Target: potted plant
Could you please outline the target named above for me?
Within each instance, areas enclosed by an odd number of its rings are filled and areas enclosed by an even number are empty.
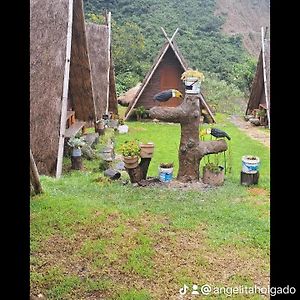
[[[141,149],[140,153],[140,157],[143,158],[151,158],[153,156],[154,150],[154,144],[153,142],[150,142],[146,143],[140,143],[139,145]]]
[[[183,80],[185,85],[185,92],[188,94],[199,94],[200,92],[200,86],[202,81],[204,81],[204,76],[202,72],[200,72],[197,70],[188,69],[188,70],[183,73],[181,77],[181,80]]]
[[[218,164],[213,162],[208,162],[203,168],[203,176],[202,181],[207,184],[215,186],[218,186],[223,185],[224,181],[224,168]]]
[[[70,156],[77,157],[81,156],[81,148],[86,144],[83,138],[81,137],[72,137],[68,140],[67,144],[72,148],[72,155]]]
[[[138,161],[139,155],[141,150],[139,145],[137,141],[136,140],[133,140],[129,141],[124,141],[126,142],[122,144],[120,148],[121,151],[123,156],[123,160],[125,164],[125,167],[129,169],[134,168],[136,168],[138,165]]]
[[[173,171],[174,163],[172,162],[168,162],[170,163],[160,163],[159,170],[159,177],[160,181],[165,182],[170,182],[173,178]]]
[[[146,112],[146,110],[144,106],[139,106],[139,107],[135,109],[135,112],[137,117],[137,121],[140,121],[142,119]]]
[[[259,157],[251,155],[246,155],[242,157],[242,171],[245,173],[250,174],[254,174],[258,172],[260,164],[260,160]]]

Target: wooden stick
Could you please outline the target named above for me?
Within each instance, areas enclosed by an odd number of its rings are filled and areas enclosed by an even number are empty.
[[[37,167],[35,163],[31,149],[30,150],[30,180],[34,190],[35,194],[39,194],[43,192],[39,177],[39,175]]]

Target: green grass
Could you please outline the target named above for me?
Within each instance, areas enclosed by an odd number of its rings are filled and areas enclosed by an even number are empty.
[[[269,149],[258,142],[251,139],[228,122],[225,116],[218,114],[216,127],[225,130],[232,138],[230,145],[232,152],[232,174],[227,174],[224,186],[200,191],[192,190],[167,190],[163,188],[137,188],[121,182],[97,181],[102,175],[98,170],[99,160],[84,161],[85,171],[66,172],[59,180],[45,176],[41,177],[44,193],[31,199],[31,288],[34,294],[43,293],[50,299],[92,299],[96,298],[115,299],[167,299],[170,293],[176,293],[183,284],[199,284],[210,283],[217,286],[232,286],[257,281],[268,276],[269,268]],[[129,122],[130,131],[128,135],[120,135],[116,137],[118,145],[129,138],[155,142],[155,153],[150,165],[149,176],[156,176],[159,162],[174,161],[177,167],[177,154],[180,132],[178,125]],[[241,157],[246,154],[258,155],[262,161],[259,183],[255,188],[241,186],[239,180],[241,165]],[[215,268],[218,264],[220,273],[223,269],[234,276],[218,278]]]

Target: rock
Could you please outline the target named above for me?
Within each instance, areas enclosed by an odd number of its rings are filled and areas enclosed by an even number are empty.
[[[97,133],[92,133],[84,135],[84,139],[85,141],[90,147],[95,148],[95,147],[99,140],[99,134]]]
[[[260,125],[260,120],[256,118],[253,118],[249,119],[249,121],[250,123],[255,125],[258,126]]]
[[[115,168],[118,170],[125,170],[125,163],[123,161],[119,161],[121,162],[118,162]]]
[[[119,126],[118,127],[118,131],[120,134],[127,133],[128,133],[128,131],[129,127],[126,125],[121,125]]]
[[[108,177],[113,180],[119,179],[121,176],[120,172],[117,171],[113,169],[108,169],[104,171],[104,176]]]
[[[87,159],[90,160],[94,159],[96,158],[96,154],[94,150],[92,149],[90,145],[87,144],[83,146],[81,150],[82,150],[82,156]]]

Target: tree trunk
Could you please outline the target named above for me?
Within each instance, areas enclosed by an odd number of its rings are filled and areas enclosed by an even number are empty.
[[[154,107],[150,109],[150,117],[169,122],[180,123],[181,127],[181,137],[179,149],[179,169],[177,179],[182,182],[196,181],[200,181],[199,172],[199,167],[201,159],[206,155],[216,153],[222,152],[227,150],[227,145],[225,140],[209,141],[199,141],[200,110],[200,99],[199,95],[186,95],[181,105],[174,107]]]
[[[131,183],[137,183],[144,179],[144,181],[147,177],[147,174],[150,162],[151,162],[151,158],[141,158],[141,160],[139,164],[136,168],[132,168],[132,169],[125,168],[127,172],[129,175]]]

